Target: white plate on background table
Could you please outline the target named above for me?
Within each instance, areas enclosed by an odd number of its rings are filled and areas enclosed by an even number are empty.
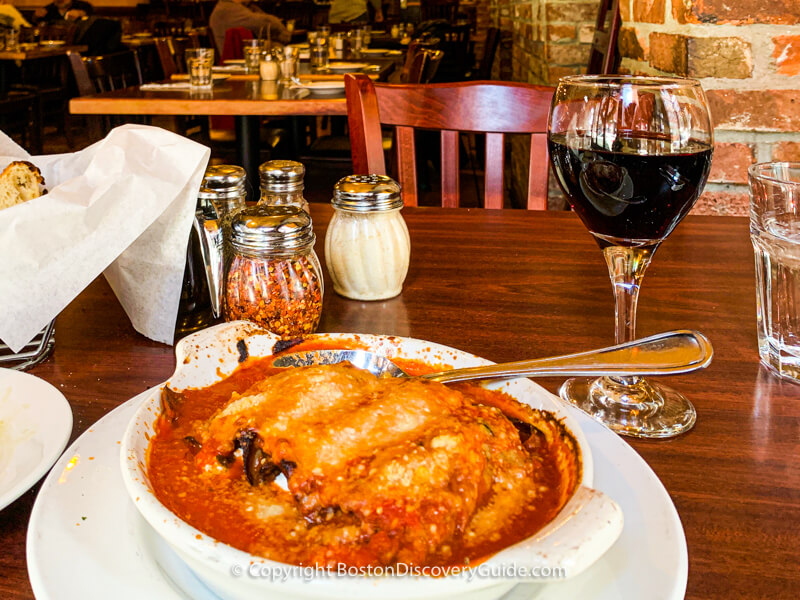
[[[345,90],[345,85],[343,81],[301,81],[301,87],[316,95],[334,95],[343,94]]]
[[[8,369],[0,369],[0,510],[9,505],[37,482],[55,462],[68,442],[72,429],[72,412],[69,404],[61,392],[44,380],[26,373]]]
[[[243,59],[228,59],[223,61],[225,65],[241,65],[241,66],[245,65],[245,60]]]
[[[357,72],[371,66],[369,63],[357,62],[330,62],[327,68],[332,72],[343,73]]]
[[[119,443],[136,408],[153,392],[149,389],[105,416],[80,437],[61,458],[44,483],[32,511],[27,538],[27,562],[31,584],[37,600],[106,600],[112,590],[115,600],[140,600],[145,597],[161,600],[218,600],[145,522],[128,497],[120,471]],[[622,508],[626,522],[621,536],[610,550],[584,573],[559,584],[518,584],[503,600],[574,600],[681,600],[687,583],[688,559],[683,528],[668,493],[644,460],[614,433],[576,409],[567,408],[580,423],[594,457],[594,487],[610,495]]]

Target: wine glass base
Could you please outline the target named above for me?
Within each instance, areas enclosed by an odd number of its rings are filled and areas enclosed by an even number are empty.
[[[682,434],[694,426],[696,419],[695,408],[688,399],[672,388],[640,378],[624,379],[612,377],[602,377],[593,379],[577,378],[566,380],[558,392],[562,399],[576,406],[620,435],[643,438],[669,438]]]

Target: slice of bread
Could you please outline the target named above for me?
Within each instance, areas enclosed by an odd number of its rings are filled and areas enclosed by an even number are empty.
[[[22,203],[40,196],[43,191],[44,179],[36,166],[26,161],[16,161],[9,164],[0,174],[0,210]]]

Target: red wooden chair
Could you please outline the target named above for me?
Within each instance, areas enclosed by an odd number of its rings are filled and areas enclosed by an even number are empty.
[[[617,50],[617,42],[621,21],[619,9],[619,0],[601,0],[598,10],[595,32],[593,38],[587,70],[587,74],[611,74],[616,73],[620,60],[620,56]]]
[[[504,134],[529,134],[531,138],[530,172],[527,203],[527,209],[547,209],[547,178],[549,167],[546,140],[548,113],[553,88],[506,82],[466,82],[424,85],[390,85],[374,84],[367,76],[347,74],[345,78],[353,167],[356,174],[387,174],[382,143],[381,124],[395,126],[399,181],[403,188],[404,204],[416,207],[418,202],[414,128],[441,130],[442,207],[457,207],[459,203],[459,149],[458,136],[460,131],[486,134],[486,154],[484,204],[485,208],[503,208]]]

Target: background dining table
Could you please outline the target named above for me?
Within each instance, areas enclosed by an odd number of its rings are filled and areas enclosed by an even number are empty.
[[[259,124],[262,117],[347,115],[347,108],[343,87],[340,93],[315,94],[299,88],[260,80],[257,74],[247,75],[233,73],[228,79],[215,82],[211,90],[142,90],[137,86],[71,99],[69,109],[72,114],[93,115],[164,115],[183,116],[206,115],[230,115],[234,117],[237,146],[237,164],[243,165],[252,181],[258,181],[259,150]],[[301,81],[337,80],[343,81],[344,74],[312,73],[308,63],[300,63],[297,73]],[[395,59],[366,59],[362,62],[376,63],[380,69],[369,74],[382,82],[395,70]]]
[[[672,329],[696,329],[710,337],[716,354],[708,370],[670,378],[672,385],[685,393],[697,407],[698,422],[692,431],[668,441],[627,440],[662,480],[681,517],[688,545],[689,576],[686,597],[693,600],[745,598],[797,598],[800,583],[800,385],[777,378],[759,363],[757,352],[753,258],[746,218],[689,216],[659,250],[645,278],[639,308],[638,333],[642,336]],[[327,281],[320,331],[390,334],[420,338],[462,349],[498,362],[574,352],[613,344],[613,299],[601,252],[574,213],[514,210],[408,208],[403,211],[412,239],[412,262],[402,295],[379,303],[351,301],[336,295]],[[173,348],[137,335],[105,281],[98,278],[57,317],[55,354],[29,372],[51,383],[66,395],[74,412],[73,440],[113,408],[168,378],[174,368]],[[27,524],[39,484],[0,513],[0,599],[15,600],[32,598],[25,557]],[[317,234],[317,250],[324,263],[323,236],[332,211],[328,205],[314,204],[311,208]],[[548,377],[537,382],[555,392],[562,379]]]

